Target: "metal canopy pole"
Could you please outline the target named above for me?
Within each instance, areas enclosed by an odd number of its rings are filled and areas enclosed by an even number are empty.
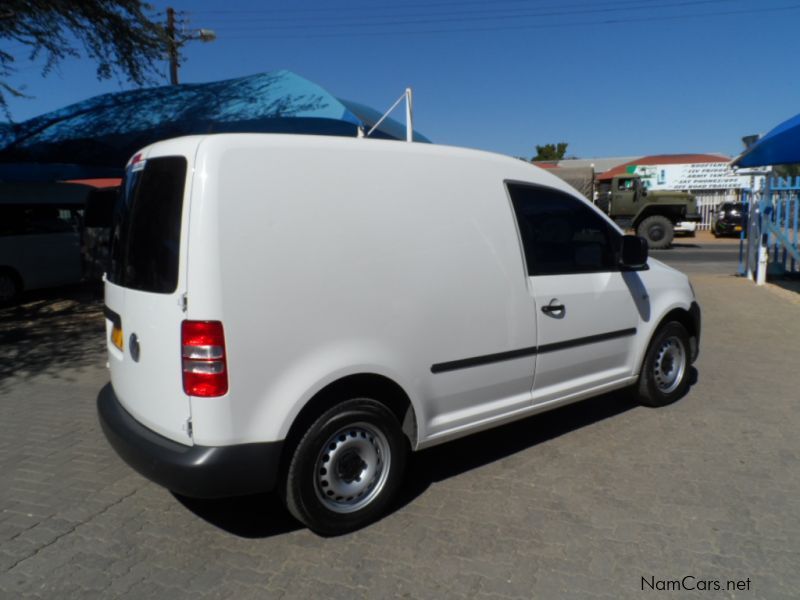
[[[364,137],[369,137],[391,113],[405,98],[406,101],[406,142],[413,142],[413,119],[412,96],[412,90],[409,86],[405,91],[381,117],[365,135]],[[358,137],[362,137],[360,134]]]

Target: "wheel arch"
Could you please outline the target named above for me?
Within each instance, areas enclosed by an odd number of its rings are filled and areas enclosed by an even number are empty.
[[[357,373],[342,377],[326,385],[312,396],[302,407],[291,423],[286,438],[287,449],[293,447],[316,419],[327,410],[348,399],[360,396],[368,397],[380,402],[389,408],[398,420],[411,448],[416,447],[418,434],[417,417],[416,412],[409,396],[399,384],[386,376],[374,373]]]
[[[633,218],[632,227],[636,230],[643,220],[652,216],[662,216],[668,219],[674,225],[679,221],[682,214],[683,205],[658,204],[652,204],[642,208]]]
[[[646,357],[654,338],[667,323],[675,321],[683,325],[689,334],[690,342],[690,364],[695,361],[699,352],[700,320],[700,312],[698,302],[692,302],[689,308],[679,307],[675,307],[667,311],[661,318],[651,332],[647,342],[638,360],[638,372],[641,374]]]

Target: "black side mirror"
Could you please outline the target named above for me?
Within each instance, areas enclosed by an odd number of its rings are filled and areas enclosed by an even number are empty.
[[[646,270],[649,268],[647,264],[649,246],[647,240],[641,237],[633,235],[624,235],[622,239],[620,257],[620,267],[624,270]]]

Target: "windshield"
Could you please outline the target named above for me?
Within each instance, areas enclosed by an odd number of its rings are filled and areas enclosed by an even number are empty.
[[[173,293],[177,287],[178,277],[181,219],[187,163],[184,157],[162,157],[135,163],[128,169],[115,210],[111,236],[110,262],[108,280],[113,283],[125,287],[154,293]]]

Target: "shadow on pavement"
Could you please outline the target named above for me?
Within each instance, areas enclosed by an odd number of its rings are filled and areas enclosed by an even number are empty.
[[[640,405],[626,391],[617,391],[563,407],[412,454],[409,461],[404,483],[390,513],[401,509],[422,494],[433,484],[500,460],[570,432],[618,415]],[[211,524],[234,535],[245,538],[266,538],[300,529],[304,526],[291,516],[276,493],[269,493],[226,499],[194,499],[175,495],[179,502],[196,515]],[[698,370],[692,366],[689,373],[690,389],[698,382]]]
[[[223,499],[195,499],[173,494],[181,504],[196,515],[214,526],[234,535],[245,538],[265,538],[290,532],[304,527],[291,516],[276,493],[270,493]]]
[[[7,383],[7,379],[13,376],[29,377],[48,370],[55,377],[67,379],[76,368],[97,364],[105,348],[101,295],[96,286],[72,286],[26,295],[19,304],[0,308],[0,389]]]
[[[398,510],[424,493],[431,484],[499,460],[569,432],[624,412],[639,405],[625,394],[617,392],[584,401],[412,454],[400,494],[391,512]],[[225,531],[243,538],[264,538],[282,534],[304,527],[288,513],[276,492],[236,498],[205,500],[175,496],[185,507],[204,520]]]
[[[800,300],[800,274],[789,274],[781,277],[779,276],[768,277],[768,282],[787,291],[797,293]]]
[[[422,494],[431,484],[495,462],[532,447],[589,425],[620,414],[638,406],[637,402],[624,392],[613,392],[533,416],[496,428],[482,432],[413,454],[399,504],[403,506]]]

